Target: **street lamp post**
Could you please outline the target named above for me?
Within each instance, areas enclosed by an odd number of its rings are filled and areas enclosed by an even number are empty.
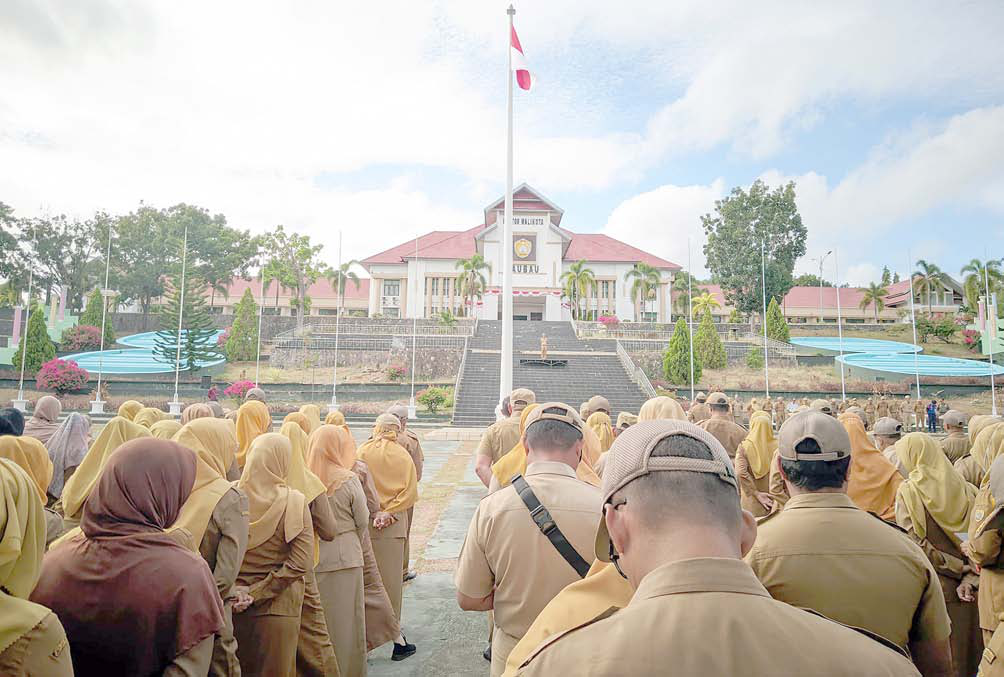
[[[821,257],[813,258],[809,260],[818,262],[818,266],[819,272],[818,276],[819,290],[819,323],[823,324],[823,264],[825,260],[833,251],[832,249]]]
[[[112,293],[109,287],[110,261],[110,254],[112,239],[112,228],[110,222],[109,229],[106,254],[106,270],[104,286],[101,290],[102,306],[102,316],[101,335],[99,347],[99,358],[97,386],[95,399],[91,403],[90,414],[104,414],[104,403],[102,396],[103,360],[107,308]]]

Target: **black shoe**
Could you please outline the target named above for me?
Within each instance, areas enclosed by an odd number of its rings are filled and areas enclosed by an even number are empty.
[[[484,651],[483,653],[483,657],[486,661],[491,662],[492,658],[492,649],[490,644]]]
[[[394,644],[392,656],[392,661],[402,661],[415,654],[417,650],[416,645],[407,643],[407,639],[402,636],[405,640],[405,644],[399,644],[395,642]]]
[[[413,570],[408,570],[403,576],[403,582],[408,582],[415,579],[417,576],[417,572]]]

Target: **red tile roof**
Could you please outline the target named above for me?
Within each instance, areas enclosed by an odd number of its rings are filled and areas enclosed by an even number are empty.
[[[786,296],[783,305],[790,308],[794,307],[803,308],[818,308],[820,304],[820,288],[816,286],[797,286],[792,288]],[[839,299],[841,307],[846,308],[852,307],[857,308],[864,295],[862,290],[855,288],[841,288],[839,292]],[[826,308],[835,308],[837,304],[837,289],[833,287],[822,287],[822,305]]]
[[[227,300],[237,303],[246,289],[250,289],[253,295],[257,297],[261,292],[259,279],[246,280],[236,277],[228,286]],[[307,293],[313,299],[336,299],[336,294],[333,287],[327,279],[323,277],[310,286]],[[370,282],[369,278],[360,278],[358,289],[351,281],[346,285],[345,300],[368,300]],[[264,295],[266,299],[275,297],[276,283],[270,282]],[[280,289],[280,298],[287,298],[291,295],[290,291]],[[221,295],[217,293],[216,298],[220,299]]]
[[[633,263],[642,262],[657,268],[667,268],[679,271],[680,266],[603,234],[579,234],[564,230],[572,238],[564,256],[564,261],[577,261],[581,259],[591,262],[618,262]]]

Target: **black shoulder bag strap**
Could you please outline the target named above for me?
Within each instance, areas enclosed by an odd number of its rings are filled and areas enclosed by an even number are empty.
[[[528,510],[533,521],[558,552],[565,560],[578,574],[583,579],[586,575],[590,566],[572,546],[558,527],[546,507],[542,505],[530,486],[522,476],[518,474],[513,477],[511,483]]]

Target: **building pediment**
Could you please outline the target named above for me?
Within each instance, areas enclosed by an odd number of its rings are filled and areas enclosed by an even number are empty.
[[[540,192],[526,183],[522,183],[513,190],[513,212],[544,212],[549,213],[552,225],[559,226],[564,211]],[[494,215],[496,211],[504,210],[505,196],[503,196],[488,205],[484,211],[486,225],[490,226],[498,220]]]

